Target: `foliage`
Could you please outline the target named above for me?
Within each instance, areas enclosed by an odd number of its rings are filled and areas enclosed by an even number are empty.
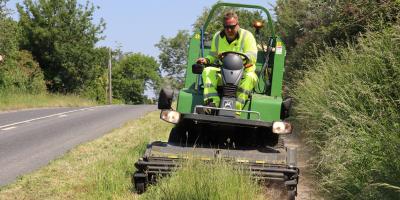
[[[235,199],[239,200],[258,199],[263,199],[262,188],[250,178],[250,175],[241,170],[235,170],[232,165],[222,160],[217,160],[206,163],[192,158],[183,164],[183,167],[175,172],[173,176],[162,179],[157,185],[151,186],[147,192],[143,195],[143,199],[169,200],[182,199],[193,199],[228,200]]]
[[[37,62],[33,58],[29,51],[18,51],[18,44],[20,37],[20,29],[17,23],[8,17],[8,11],[5,6],[8,0],[0,0],[0,54],[4,60],[0,62],[0,89],[9,93],[20,92],[24,92],[32,94],[39,94],[46,91],[45,84],[43,78],[43,74]]]
[[[298,104],[295,108],[297,112],[296,117],[299,124],[308,124],[303,127],[305,136],[308,143],[316,152],[314,160],[320,188],[330,199],[389,199],[398,197],[399,181],[393,178],[400,175],[395,152],[399,152],[399,124],[394,122],[399,121],[399,93],[397,80],[399,76],[399,52],[395,46],[399,46],[399,28],[389,28],[399,23],[400,2],[392,0],[384,1],[368,1],[364,0],[338,1],[278,0],[276,8],[277,22],[277,27],[287,45],[288,51],[288,64],[292,70],[292,76],[301,79],[291,79]]]
[[[8,10],[6,6],[9,0],[0,0],[0,19],[3,19],[7,17],[9,13],[9,8]]]
[[[30,52],[24,51],[18,51],[15,56],[15,60],[7,59],[3,66],[0,63],[0,88],[9,92],[23,92],[31,94],[38,94],[46,92],[45,83],[43,77],[43,73],[40,68],[37,62],[33,60],[32,56]]]
[[[101,66],[105,65],[98,56],[98,52],[94,47],[97,41],[101,39],[100,35],[104,29],[105,25],[103,21],[96,25],[92,23],[93,14],[96,8],[87,1],[85,5],[77,4],[77,0],[53,0],[49,1],[41,0],[33,2],[32,0],[24,0],[23,5],[17,4],[18,11],[20,15],[20,19],[19,23],[22,29],[23,37],[21,43],[21,48],[31,51],[43,70],[48,87],[51,91],[66,92],[74,92],[79,91],[88,86],[92,80],[95,80],[103,75]]]
[[[105,47],[101,47],[99,48],[95,48],[92,52],[93,63],[96,63],[89,68],[87,74],[90,75],[86,77],[86,82],[85,86],[79,89],[77,93],[90,99],[95,100],[100,103],[107,103],[107,98],[106,91],[108,80],[108,68],[107,68],[109,49]]]
[[[9,92],[22,91],[30,91],[31,87],[35,90],[31,92],[36,92],[36,89],[40,89],[34,86],[37,82],[33,83],[33,85],[30,84],[31,79],[35,79],[40,74],[34,73],[38,71],[38,65],[27,52],[18,52],[18,43],[20,30],[17,23],[10,18],[9,17],[9,11],[6,7],[8,0],[0,0],[0,56],[3,58],[0,61],[0,88],[3,92],[5,91]],[[19,59],[18,61],[15,59]]]
[[[359,34],[368,31],[366,30],[374,31],[389,27],[397,21],[400,13],[400,2],[392,0],[382,1],[355,0],[345,1],[327,1],[319,0],[315,1],[301,0],[277,0],[275,11],[277,16],[277,27],[285,42],[288,48],[288,60],[292,68],[303,69],[307,64],[306,60],[316,58],[320,52],[324,51],[326,46],[334,47],[342,45],[349,41],[355,41]]]
[[[398,157],[400,150],[400,81],[400,36],[400,27],[396,26],[376,33],[368,33],[358,40],[358,45],[327,52],[316,60],[310,71],[306,73],[304,80],[300,81],[293,92],[298,102],[295,108],[299,124],[303,124],[303,129],[309,146],[315,149],[316,155],[314,162],[321,191],[330,199],[397,199],[400,194],[400,182],[398,178],[400,174],[400,161]]]
[[[173,81],[169,83],[171,88],[178,89],[182,88],[187,64],[188,51],[189,41],[189,35],[188,31],[180,30],[175,37],[171,38],[167,38],[162,36],[159,42],[155,45],[160,51],[159,58],[160,64],[160,70],[163,75],[165,73],[164,80],[168,79]],[[164,83],[168,83],[166,80]]]
[[[15,54],[18,50],[19,30],[17,23],[12,20],[8,18],[0,18],[0,55],[2,55],[4,60],[10,58],[12,59],[15,55]]]
[[[18,50],[18,43],[20,32],[20,30],[16,22],[12,20],[9,16],[9,12],[7,8],[6,7],[8,0],[0,0],[0,53],[4,58],[2,59],[12,59],[15,54]]]
[[[124,100],[128,104],[136,104],[143,103],[145,99],[144,95],[144,91],[146,87],[155,87],[159,84],[160,78],[157,70],[159,66],[155,59],[152,57],[143,55],[139,53],[132,54],[127,54],[119,61],[113,69],[113,83],[112,81],[113,89],[113,95],[115,98]]]

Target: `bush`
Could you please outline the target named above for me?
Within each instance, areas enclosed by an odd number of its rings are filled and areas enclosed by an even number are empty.
[[[400,1],[393,0],[381,1],[354,0],[338,1],[334,1],[316,0],[312,1],[300,0],[277,0],[275,10],[277,17],[277,30],[287,45],[288,53],[288,61],[291,65],[291,68],[302,69],[307,66],[307,59],[315,59],[318,53],[325,51],[326,46],[335,46],[342,45],[350,40],[355,41],[358,37],[360,33],[364,33],[368,30],[381,30],[392,25],[397,23],[400,16]]]
[[[300,82],[293,92],[297,100],[295,108],[299,124],[302,124],[307,143],[317,152],[314,160],[320,188],[330,199],[397,199],[400,195],[400,160],[398,154],[400,150],[400,51],[400,26],[377,33],[369,33],[359,40],[356,47],[348,47],[332,52],[328,52],[318,59],[306,74],[304,80]]]
[[[15,59],[6,59],[4,63],[0,64],[0,88],[7,91],[12,92],[19,92],[33,94],[38,94],[46,92],[46,88],[44,80],[44,76],[42,71],[37,62],[33,60],[31,53],[27,51],[20,51],[16,53]]]
[[[99,103],[106,103],[108,102],[107,79],[107,74],[105,73],[104,72],[103,76],[100,76],[91,81],[86,84],[84,88],[80,91],[78,91],[78,94],[80,94],[85,97],[89,99],[95,100]]]

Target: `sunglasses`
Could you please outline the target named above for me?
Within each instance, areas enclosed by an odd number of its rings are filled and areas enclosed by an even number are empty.
[[[231,29],[231,30],[235,28],[237,25],[238,24],[233,24],[235,25],[224,25],[224,28],[227,29]]]

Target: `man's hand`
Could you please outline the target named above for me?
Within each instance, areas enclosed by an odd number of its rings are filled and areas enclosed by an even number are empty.
[[[253,64],[249,63],[243,66],[246,68],[248,68],[253,66]]]
[[[198,64],[208,64],[208,60],[205,58],[198,58],[196,62]]]

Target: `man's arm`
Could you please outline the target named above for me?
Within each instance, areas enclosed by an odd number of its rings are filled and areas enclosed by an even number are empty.
[[[213,62],[217,59],[218,53],[216,47],[216,38],[219,37],[220,32],[218,31],[213,37],[211,44],[211,48],[209,53],[210,54],[206,56],[206,59],[208,59],[209,63],[215,63]]]
[[[249,57],[250,61],[251,64],[255,65],[257,58],[257,50],[256,41],[253,35],[249,30],[245,38],[242,39],[246,40],[244,42],[243,52]]]

